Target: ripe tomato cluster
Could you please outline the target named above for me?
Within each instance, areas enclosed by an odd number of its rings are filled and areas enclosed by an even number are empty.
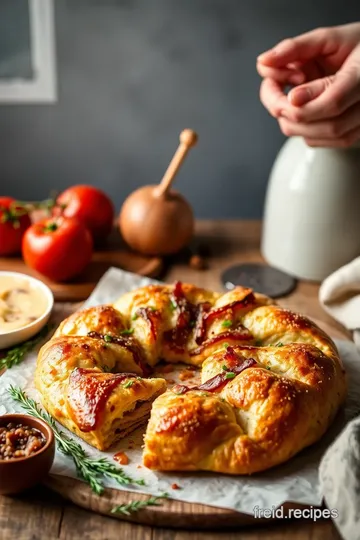
[[[94,245],[104,241],[111,231],[114,218],[114,208],[112,202],[106,194],[93,186],[83,185],[78,185],[69,188],[59,195],[51,209],[48,217],[31,224],[30,213],[33,208],[29,205],[21,203],[10,197],[0,197],[0,256],[14,255],[22,252],[23,259],[27,265],[48,278],[56,282],[66,281],[81,273],[91,260]]]

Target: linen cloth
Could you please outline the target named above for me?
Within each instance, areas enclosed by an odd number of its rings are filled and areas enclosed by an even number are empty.
[[[334,522],[340,533],[345,540],[360,540],[360,416],[348,423],[340,435],[327,450],[320,464],[319,473],[320,488],[328,507],[337,509],[338,515]],[[360,256],[327,277],[320,287],[319,296],[320,303],[326,312],[352,332],[355,344],[360,352]],[[359,405],[360,403],[360,388],[359,390]]]

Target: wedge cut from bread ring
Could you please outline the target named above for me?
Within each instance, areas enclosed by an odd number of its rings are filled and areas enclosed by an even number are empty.
[[[132,352],[115,343],[107,342],[100,338],[91,338],[87,336],[60,336],[51,340],[43,346],[39,353],[35,378],[36,386],[40,393],[43,404],[53,417],[87,442],[101,450],[105,450],[113,444],[141,425],[145,424],[149,416],[152,402],[158,395],[166,390],[166,381],[159,378],[142,378],[142,368],[134,361]]]

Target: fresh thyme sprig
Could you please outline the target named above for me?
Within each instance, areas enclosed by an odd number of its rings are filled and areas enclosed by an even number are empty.
[[[19,364],[23,360],[24,356],[32,350],[42,339],[46,337],[51,328],[51,325],[47,324],[35,337],[7,350],[4,356],[0,358],[0,370],[5,369],[3,368],[9,369],[15,365]]]
[[[159,506],[162,504],[158,501],[161,499],[168,498],[169,495],[166,492],[158,496],[153,496],[145,500],[134,500],[129,503],[120,505],[112,508],[111,513],[120,513],[124,515],[128,516],[132,513],[137,512],[142,509],[149,506]]]
[[[36,402],[27,396],[25,392],[18,387],[10,386],[8,392],[15,401],[19,402],[24,410],[31,415],[46,421],[52,428],[60,451],[73,459],[79,477],[89,484],[91,488],[96,494],[100,495],[104,492],[104,487],[101,476],[111,478],[121,485],[127,485],[131,484],[144,485],[144,480],[135,480],[125,474],[123,470],[109,462],[106,458],[94,459],[89,456],[79,443],[69,437],[57,427],[55,421],[49,413],[42,411]]]

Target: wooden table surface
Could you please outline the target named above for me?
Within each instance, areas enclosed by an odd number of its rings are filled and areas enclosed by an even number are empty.
[[[227,540],[281,540],[289,538],[296,540],[338,540],[340,537],[331,521],[325,520],[315,522],[308,520],[293,520],[267,524],[262,526],[233,531],[213,532],[181,531],[136,525],[105,517],[80,509],[44,487],[40,486],[25,495],[14,497],[0,497],[0,540],[51,540],[56,539],[67,540],[71,539],[92,540]],[[261,223],[257,221],[201,221],[197,223],[195,244],[205,246],[210,252],[208,269],[200,271],[190,268],[185,257],[178,257],[170,260],[163,279],[169,282],[179,279],[217,290],[222,290],[220,278],[222,270],[233,264],[244,262],[262,262],[259,250]],[[289,296],[279,300],[282,305],[295,309],[337,327],[337,324],[323,311],[318,302],[318,285],[310,282],[299,282],[295,291]]]

